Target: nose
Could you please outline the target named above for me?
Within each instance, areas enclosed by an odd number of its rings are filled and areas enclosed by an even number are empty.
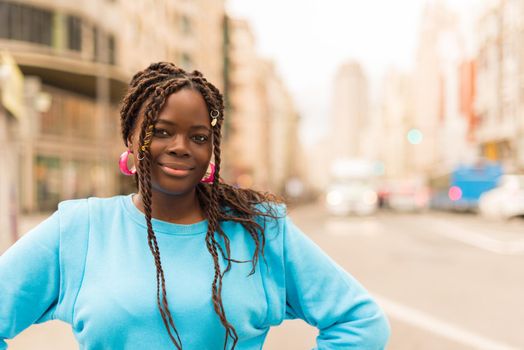
[[[189,157],[190,155],[188,144],[186,138],[181,135],[176,135],[172,140],[170,143],[167,148],[167,152],[171,155],[179,157]]]

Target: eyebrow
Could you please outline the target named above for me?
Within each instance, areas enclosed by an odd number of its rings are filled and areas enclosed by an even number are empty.
[[[190,129],[204,129],[209,132],[211,132],[211,129],[208,127],[204,125],[193,125],[195,126],[191,126]],[[160,119],[156,122],[158,123],[162,123],[171,125],[176,126],[176,123],[172,121],[164,119]]]

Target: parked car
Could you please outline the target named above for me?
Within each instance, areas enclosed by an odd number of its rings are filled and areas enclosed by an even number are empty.
[[[331,214],[336,215],[347,215],[351,214],[362,215],[368,215],[374,213],[378,208],[378,198],[376,189],[377,169],[377,163],[368,159],[338,158],[332,164],[330,170],[330,184],[327,189],[325,199],[327,211]]]
[[[407,211],[422,211],[428,208],[429,200],[429,189],[422,181],[408,180],[400,181],[391,182],[388,187],[387,200],[387,206],[393,210],[406,212]]]
[[[507,219],[520,216],[524,216],[524,175],[513,175],[510,174],[502,176],[498,185],[493,189],[484,193],[479,200],[479,211],[481,215],[488,218],[501,219]]]
[[[365,181],[356,181],[354,180],[341,183],[332,184],[328,189],[326,193],[326,206],[329,213],[335,215],[348,215],[352,214],[359,215],[369,215],[374,213],[378,208],[378,199],[377,192]]]

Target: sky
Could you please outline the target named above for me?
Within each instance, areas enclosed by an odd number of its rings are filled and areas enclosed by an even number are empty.
[[[333,82],[335,73],[339,65],[348,60],[357,60],[362,64],[372,84],[376,84],[388,67],[395,67],[402,70],[409,70],[412,65],[417,42],[418,29],[425,0],[231,0],[227,0],[226,4],[229,14],[237,18],[247,19],[250,23],[257,42],[257,49],[261,56],[275,61],[279,73],[292,95],[303,122],[301,130],[301,138],[306,146],[314,144],[327,130]],[[481,0],[439,0],[446,2],[454,11],[465,12]]]

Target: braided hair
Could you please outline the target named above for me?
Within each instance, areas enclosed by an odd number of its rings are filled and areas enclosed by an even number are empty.
[[[214,276],[211,288],[213,307],[225,329],[225,337],[224,350],[227,346],[228,338],[232,338],[232,350],[238,342],[238,335],[232,324],[228,322],[222,301],[222,278],[231,268],[231,262],[251,262],[252,266],[250,275],[254,273],[260,255],[264,256],[265,237],[264,226],[257,218],[277,218],[277,213],[271,203],[283,202],[280,198],[270,194],[247,189],[236,188],[220,180],[221,142],[221,128],[223,119],[224,107],[222,95],[216,87],[205,79],[200,71],[187,72],[171,63],[158,62],[135,74],[131,81],[120,110],[122,134],[126,146],[131,135],[135,129],[140,128],[138,163],[136,176],[139,192],[142,198],[147,227],[147,240],[156,268],[157,294],[157,304],[164,324],[171,341],[178,350],[182,350],[182,343],[167,301],[167,293],[164,272],[162,266],[159,247],[151,221],[152,217],[151,154],[148,146],[151,142],[152,132],[160,112],[170,94],[185,89],[197,90],[204,98],[208,111],[218,110],[219,116],[212,135],[215,175],[212,184],[199,183],[196,188],[196,195],[208,224],[205,240],[207,249],[213,258],[214,266]],[[256,244],[251,260],[247,261],[239,261],[231,258],[229,238],[219,224],[224,221],[231,221],[240,223]],[[142,125],[136,125],[140,111],[145,107]],[[223,272],[219,264],[219,253],[227,263]],[[224,248],[217,242],[217,235],[224,241]]]

